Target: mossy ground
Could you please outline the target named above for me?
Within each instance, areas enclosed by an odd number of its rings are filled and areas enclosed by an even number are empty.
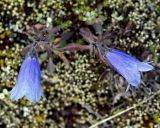
[[[70,0],[63,1],[59,0],[42,0],[36,1],[14,0],[1,0],[0,5],[4,7],[0,9],[0,127],[16,128],[23,127],[25,128],[36,127],[62,128],[67,127],[85,128],[101,120],[124,110],[136,104],[155,93],[160,89],[160,56],[160,4],[158,1],[146,0],[142,1],[122,0],[110,0],[106,1],[100,0],[93,1],[85,0],[74,1]],[[81,27],[86,26],[93,29],[92,26],[95,18],[100,18],[103,22],[103,31],[114,31],[126,28],[127,27],[131,30],[132,36],[126,37],[119,37],[111,41],[110,46],[123,50],[133,55],[142,60],[150,61],[153,60],[155,65],[155,70],[144,74],[142,78],[142,83],[139,89],[133,89],[128,93],[124,93],[128,83],[107,65],[102,64],[96,59],[85,52],[69,53],[65,53],[69,60],[69,67],[63,62],[58,59],[54,61],[55,67],[54,73],[51,76],[46,69],[46,60],[41,64],[42,76],[42,86],[47,99],[43,99],[36,104],[32,104],[24,98],[16,102],[12,102],[9,96],[9,92],[15,84],[16,79],[22,59],[20,54],[23,48],[27,45],[26,38],[22,33],[25,32],[33,25],[39,23],[51,26],[61,25],[63,30],[79,26]],[[156,95],[155,97],[142,105],[117,117],[100,126],[102,127],[120,127],[133,128],[160,127],[160,95]],[[80,36],[67,42],[79,42],[84,43]]]
[[[111,69],[107,66],[101,64],[92,57],[82,52],[76,53],[66,53],[70,61],[70,65],[68,67],[64,62],[60,61],[55,63],[55,70],[53,75],[48,75],[47,70],[42,69],[42,83],[44,94],[46,95],[46,99],[43,99],[38,102],[39,103],[33,104],[24,98],[16,102],[11,101],[8,93],[15,84],[17,73],[21,59],[20,56],[20,52],[23,47],[22,47],[17,44],[10,48],[6,48],[0,55],[1,69],[1,78],[0,83],[1,87],[0,96],[0,103],[1,109],[0,113],[1,117],[1,121],[0,126],[5,127],[63,127],[87,127],[91,125],[104,118],[111,116],[128,108],[134,105],[155,93],[155,91],[149,91],[154,87],[151,87],[151,81],[146,81],[149,77],[149,73],[142,78],[146,85],[140,85],[143,86],[139,91],[134,89],[129,93],[125,93],[125,89],[127,85],[127,83]],[[155,126],[159,127],[160,115],[159,117],[160,110],[159,106],[160,106],[159,98],[160,95],[156,95],[153,99],[146,103],[100,126],[103,127],[134,127],[138,128],[143,127],[151,127]],[[105,70],[106,68],[106,72],[104,78],[102,79],[101,75]],[[45,64],[42,64],[41,67],[45,66]]]

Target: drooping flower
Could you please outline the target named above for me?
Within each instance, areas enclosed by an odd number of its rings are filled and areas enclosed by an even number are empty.
[[[17,100],[23,97],[24,96],[26,96],[27,99],[34,103],[40,100],[41,96],[44,96],[42,92],[41,85],[41,77],[40,66],[38,60],[37,54],[34,48],[33,48],[31,52],[29,52],[22,64],[20,68],[20,69],[16,83],[15,87],[10,91],[12,101]]]
[[[109,50],[105,52],[105,57],[112,67],[128,81],[128,85],[129,85],[127,89],[128,90],[130,86],[130,85],[138,87],[140,85],[141,81],[141,76],[140,72],[144,72],[149,71],[153,69],[153,66],[145,62],[142,62],[135,58],[119,50],[113,49]]]

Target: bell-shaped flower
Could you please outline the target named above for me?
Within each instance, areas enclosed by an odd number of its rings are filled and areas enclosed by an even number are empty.
[[[41,77],[40,66],[39,64],[37,55],[35,50],[33,50],[32,53],[28,54],[22,64],[20,68],[20,69],[16,83],[15,87],[10,91],[12,101],[17,100],[23,97],[24,95],[30,101],[35,103],[36,102],[40,100],[41,96],[44,96],[42,92],[41,83]]]
[[[130,85],[138,87],[140,85],[141,81],[141,76],[140,72],[144,72],[149,71],[153,69],[153,66],[145,62],[142,62],[135,58],[134,58],[127,54],[119,50],[113,49],[109,50],[105,52],[105,57],[112,67],[128,81],[128,85],[129,85],[127,89],[128,90],[130,86]]]

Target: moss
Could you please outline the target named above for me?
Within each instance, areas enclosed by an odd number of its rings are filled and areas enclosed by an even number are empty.
[[[47,26],[61,25],[64,30],[77,24],[81,24],[81,22],[86,22],[86,24],[92,25],[96,17],[104,17],[104,24],[103,26],[105,30],[109,30],[113,31],[117,29],[125,28],[127,25],[127,23],[132,23],[133,25],[131,28],[133,36],[127,38],[123,38],[119,37],[116,44],[128,48],[134,48],[140,46],[151,48],[153,43],[157,48],[159,43],[159,38],[155,38],[158,36],[157,30],[159,25],[158,18],[158,12],[159,4],[154,3],[150,0],[144,1],[139,2],[139,1],[135,2],[129,1],[125,2],[120,0],[116,1],[111,0],[107,1],[93,1],[85,0],[73,2],[71,0],[63,1],[46,1],[48,0],[40,1],[29,1],[19,0],[15,1],[1,0],[0,4],[5,7],[1,9],[0,32],[1,33],[0,38],[5,38],[4,33],[9,30],[17,32],[21,32],[20,33],[28,28],[32,25],[38,23],[44,24]],[[149,13],[151,9],[151,13]]]
[[[96,122],[112,115],[124,110],[134,103],[143,99],[142,93],[136,97],[125,96],[121,94],[117,100],[113,99],[120,93],[119,86],[115,89],[112,85],[123,86],[122,90],[126,84],[120,77],[116,75],[106,66],[102,65],[97,61],[84,52],[80,53],[69,54],[65,53],[70,62],[70,66],[68,67],[61,61],[55,63],[55,71],[53,75],[49,75],[45,69],[45,65],[41,64],[42,70],[42,83],[44,92],[46,95],[46,100],[42,100],[36,104],[32,104],[24,98],[17,102],[13,102],[10,100],[8,90],[9,92],[14,85],[22,58],[20,54],[23,46],[14,42],[13,45],[8,46],[0,52],[0,88],[0,103],[1,109],[0,113],[3,127],[74,127],[87,127]],[[159,20],[159,5],[155,3],[151,0],[134,2],[130,1],[115,0],[101,1],[94,1],[86,0],[74,1],[68,0],[64,1],[56,0],[30,1],[18,0],[14,1],[8,0],[1,0],[0,5],[4,6],[0,10],[0,39],[3,40],[7,38],[11,41],[13,37],[8,36],[12,34],[16,36],[23,32],[33,24],[40,23],[49,26],[61,25],[63,30],[64,30],[77,24],[81,25],[82,22],[87,24],[92,25],[95,17],[105,17],[104,19],[103,30],[113,31],[128,27],[131,31],[132,35],[128,37],[118,37],[111,43],[111,47],[116,46],[122,49],[133,50],[137,52],[139,47],[148,48],[153,54],[153,59],[155,63],[159,63],[159,55],[158,51],[159,45]],[[159,95],[152,100],[145,104],[109,122],[111,127],[149,127],[160,126],[159,121],[160,117],[155,113],[159,113]],[[105,77],[105,81],[99,78],[105,69],[107,69]],[[79,37],[78,42],[85,43]],[[7,45],[1,41],[0,46]],[[149,81],[146,86],[150,85]],[[159,79],[157,75],[155,79]],[[42,55],[42,58],[47,57]],[[147,80],[147,75],[145,77]]]
[[[69,54],[71,53],[66,53],[71,62],[69,67],[67,68],[65,64],[62,62],[55,63],[56,68],[54,74],[48,76],[47,70],[42,70],[42,76],[43,80],[42,85],[46,99],[40,100],[40,102],[36,104],[32,104],[24,98],[17,102],[13,102],[10,100],[8,91],[10,91],[12,86],[14,86],[20,61],[20,52],[23,47],[16,44],[12,47],[7,47],[0,55],[3,59],[4,56],[7,60],[1,59],[3,63],[0,68],[1,74],[1,81],[0,85],[4,88],[3,91],[0,91],[0,98],[2,105],[0,114],[4,124],[8,127],[15,126],[21,127],[19,126],[39,127],[43,126],[50,127],[75,127],[82,126],[87,127],[92,124],[102,119],[103,116],[108,117],[112,115],[122,111],[133,104],[133,100],[130,96],[118,98],[114,104],[111,99],[115,98],[110,96],[112,94],[109,88],[118,80],[113,80],[106,79],[104,82],[99,80],[99,71],[98,67],[99,63],[92,58],[87,55],[81,53]],[[132,126],[139,127],[143,127],[148,121],[147,126],[154,126],[158,124],[159,117],[156,113],[160,113],[156,106],[160,106],[158,101],[159,97],[157,96],[154,100],[149,102],[138,108],[123,115],[115,119],[110,121],[110,126],[114,127],[118,125],[120,127]],[[152,119],[147,113],[152,113],[153,121]],[[111,75],[109,70],[109,72],[107,72],[107,76]],[[135,101],[139,101],[143,98],[139,98]],[[70,122],[65,123],[67,119]],[[16,62],[15,66],[13,63]],[[108,68],[101,66],[104,68]]]

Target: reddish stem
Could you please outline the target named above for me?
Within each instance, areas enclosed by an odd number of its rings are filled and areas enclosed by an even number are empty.
[[[91,48],[91,46],[89,45],[82,45],[73,43],[66,46],[67,47],[59,48],[54,45],[52,46],[53,50],[56,50],[62,52],[67,51],[74,52],[80,50],[90,50]]]

